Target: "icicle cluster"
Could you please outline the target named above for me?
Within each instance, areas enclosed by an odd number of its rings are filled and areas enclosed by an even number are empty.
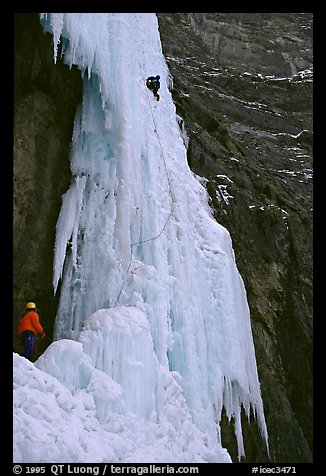
[[[71,156],[72,184],[63,197],[61,212],[57,223],[53,281],[55,292],[61,279],[60,301],[56,323],[56,339],[65,343],[65,349],[77,349],[81,355],[67,367],[59,368],[58,356],[53,362],[51,345],[36,366],[54,376],[76,394],[84,388],[92,395],[97,421],[106,429],[119,428],[119,432],[127,431],[127,421],[133,422],[130,428],[136,428],[136,421],[146,423],[154,436],[153,425],[169,430],[171,448],[178,446],[185,459],[200,461],[225,461],[229,458],[222,446],[220,423],[223,407],[229,420],[234,418],[239,458],[245,454],[241,425],[241,408],[249,418],[252,410],[267,446],[268,440],[255,358],[249,312],[244,285],[237,269],[229,233],[212,218],[205,190],[188,167],[184,140],[187,136],[181,128],[169,88],[170,76],[161,48],[157,20],[155,14],[54,13],[40,15],[42,27],[53,35],[55,61],[60,53],[68,65],[76,64],[84,75],[84,99],[76,113]],[[161,76],[161,99],[158,103],[145,85],[146,77],[157,74]],[[142,461],[142,456],[134,449],[132,455]],[[77,340],[83,351],[67,338]],[[193,437],[186,438],[191,426]]]

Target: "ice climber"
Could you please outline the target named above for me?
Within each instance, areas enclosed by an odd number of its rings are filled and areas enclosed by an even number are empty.
[[[158,89],[160,88],[160,76],[158,75],[156,76],[151,76],[147,78],[146,83],[147,87],[151,90],[153,91],[154,97],[158,98],[157,99],[158,102],[160,98],[160,97],[158,93]]]
[[[34,302],[28,302],[25,307],[25,312],[20,320],[18,328],[18,333],[21,338],[24,349],[23,356],[28,359],[31,353],[32,353],[34,348],[35,338],[39,334],[43,340],[45,336],[45,333],[39,321],[39,316],[37,312],[36,305]]]

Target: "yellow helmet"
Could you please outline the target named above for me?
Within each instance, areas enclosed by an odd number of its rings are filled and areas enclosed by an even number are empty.
[[[27,302],[25,308],[28,309],[36,309],[36,304],[33,302]]]

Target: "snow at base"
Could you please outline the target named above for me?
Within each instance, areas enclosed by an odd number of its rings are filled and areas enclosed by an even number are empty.
[[[82,72],[84,84],[83,102],[76,112],[71,155],[71,186],[64,195],[56,229],[53,284],[55,292],[61,282],[60,301],[56,319],[55,340],[34,364],[14,353],[14,462],[232,462],[228,453],[223,447],[220,423],[223,409],[234,426],[240,459],[245,453],[241,424],[241,412],[255,417],[267,447],[268,439],[258,377],[246,292],[237,268],[229,232],[212,218],[205,189],[190,170],[187,163],[185,132],[181,127],[169,89],[172,82],[161,48],[156,14],[54,13],[40,15],[44,30],[53,33],[55,62],[60,51],[67,65],[76,64]],[[146,77],[157,74],[161,76],[161,99],[158,103],[145,86]]]
[[[145,312],[135,307],[100,310],[90,317],[78,341],[63,339],[54,342],[38,360],[35,365],[14,353],[14,378],[15,398],[14,429],[15,441],[14,462],[124,462],[138,463],[155,462],[231,462],[228,452],[216,444],[216,439],[198,429],[193,422],[178,382],[181,377],[160,365],[153,350],[149,326]],[[124,359],[120,363],[121,353]]]

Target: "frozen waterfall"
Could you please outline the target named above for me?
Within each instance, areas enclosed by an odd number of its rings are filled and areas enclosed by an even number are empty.
[[[44,30],[53,34],[55,63],[60,53],[67,65],[77,65],[83,77],[84,90],[82,103],[76,112],[71,154],[71,186],[63,196],[60,214],[57,221],[53,281],[55,293],[60,287],[60,300],[55,327],[55,340],[34,365],[15,355],[17,397],[33,400],[32,392],[54,393],[50,399],[55,407],[57,428],[46,416],[40,422],[48,431],[48,448],[58,436],[64,442],[56,452],[48,452],[46,440],[42,442],[41,456],[34,455],[22,435],[15,438],[16,461],[46,461],[51,453],[51,461],[194,462],[231,462],[230,458],[223,446],[220,423],[223,408],[229,420],[234,419],[239,458],[245,454],[240,415],[243,408],[246,415],[255,417],[267,446],[268,440],[256,364],[246,292],[237,268],[229,232],[212,218],[205,189],[189,168],[184,143],[171,93],[172,81],[162,52],[156,15],[151,13],[42,13],[40,19]],[[158,103],[145,85],[146,77],[157,74],[161,77],[161,99]],[[28,370],[35,380],[29,394],[25,396],[20,369]],[[71,426],[79,437],[80,444],[68,440]],[[31,418],[26,407],[24,415],[20,406],[15,419]],[[76,423],[71,408],[77,409],[80,416]],[[92,428],[92,439],[87,429]]]

